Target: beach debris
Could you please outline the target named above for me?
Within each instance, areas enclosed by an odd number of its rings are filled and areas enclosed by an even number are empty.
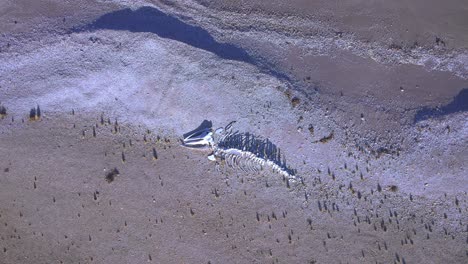
[[[119,172],[117,168],[112,169],[110,172],[108,172],[105,177],[105,178],[108,183],[110,183],[114,181],[115,177],[115,176],[119,175]]]
[[[311,142],[314,143],[318,143],[318,142],[322,143],[326,143],[334,138],[334,131],[332,131],[329,135],[322,138],[318,140]]]

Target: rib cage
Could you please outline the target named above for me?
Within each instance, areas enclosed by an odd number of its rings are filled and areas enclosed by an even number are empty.
[[[295,171],[286,166],[286,161],[282,158],[280,149],[270,141],[253,135],[249,133],[239,133],[238,131],[233,133],[228,132],[223,135],[215,142],[214,148],[214,155],[218,158],[225,161],[229,167],[238,168],[247,172],[258,172],[267,167],[271,168],[275,172],[289,179],[295,179]]]

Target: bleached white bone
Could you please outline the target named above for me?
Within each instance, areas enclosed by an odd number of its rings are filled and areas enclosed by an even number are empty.
[[[255,153],[251,152],[247,149],[248,137],[241,135],[240,138],[242,149],[232,148],[227,148],[219,147],[218,143],[222,142],[231,136],[236,134],[238,132],[231,132],[233,121],[224,128],[219,128],[214,131],[210,128],[205,128],[194,132],[183,139],[183,145],[187,147],[198,148],[209,148],[214,152],[208,156],[209,160],[214,161],[218,158],[225,161],[227,166],[237,168],[247,172],[250,171],[257,172],[262,170],[265,166],[269,167],[272,171],[281,175],[293,181],[297,179],[294,175],[290,174],[286,169],[267,158],[258,157]],[[266,149],[263,149],[264,156],[267,157]]]
[[[212,146],[214,142],[212,137],[213,133],[211,129],[207,128],[199,131],[196,131],[188,136],[183,140],[183,144],[186,146],[193,147],[199,146],[204,147],[208,147]]]

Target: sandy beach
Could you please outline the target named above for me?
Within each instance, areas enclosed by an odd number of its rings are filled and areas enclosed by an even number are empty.
[[[348,1],[345,5],[336,1],[199,1],[52,0],[36,2],[23,0],[0,2],[0,263],[399,263],[465,263],[468,259],[467,153],[468,133],[468,5],[463,1],[392,1]],[[204,122],[211,121],[213,132],[232,123],[232,133],[240,139],[249,138],[254,144],[223,139],[216,146],[224,151],[253,153],[258,170],[250,168],[245,155],[233,160],[215,153],[213,146],[200,149],[183,146],[184,135]],[[263,144],[275,152],[274,156],[258,149]],[[273,168],[272,164],[291,173],[286,175]]]

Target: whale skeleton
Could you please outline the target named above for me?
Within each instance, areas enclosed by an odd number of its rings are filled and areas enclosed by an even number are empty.
[[[234,120],[225,127],[214,130],[210,127],[201,128],[192,132],[182,139],[182,145],[189,148],[202,149],[207,149],[212,152],[207,158],[212,161],[223,161],[228,166],[234,168],[238,168],[245,172],[260,172],[266,167],[270,168],[273,172],[277,173],[290,180],[297,180],[294,171],[285,166],[285,160],[281,161],[281,155],[279,149],[267,139],[260,139],[250,134],[246,133],[233,132],[232,127],[235,122]]]

